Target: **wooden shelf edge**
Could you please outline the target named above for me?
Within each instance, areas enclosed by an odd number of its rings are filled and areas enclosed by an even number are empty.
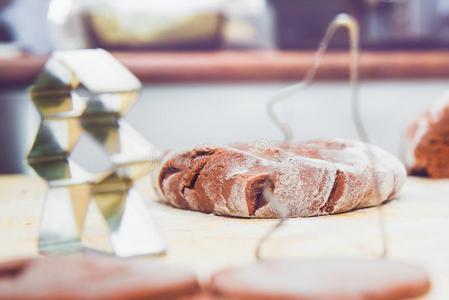
[[[313,52],[247,51],[237,52],[227,51],[217,52],[112,52],[116,57],[135,74],[143,83],[160,82],[205,82],[238,81],[300,80],[310,66],[313,59]],[[414,78],[449,78],[449,51],[435,51],[401,52],[364,52],[361,57],[360,73],[363,79]],[[38,74],[48,57],[44,55],[40,56],[25,55],[11,59],[0,59],[0,84],[30,84]],[[343,79],[348,77],[348,56],[343,52],[332,52],[327,54],[317,75],[317,79]]]

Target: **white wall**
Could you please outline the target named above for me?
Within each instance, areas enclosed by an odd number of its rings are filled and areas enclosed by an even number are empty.
[[[285,83],[245,83],[241,84],[169,84],[147,85],[142,92],[141,100],[132,108],[127,117],[129,122],[159,148],[170,149],[205,143],[255,142],[262,140],[282,139],[282,135],[270,121],[265,112],[265,104],[268,96],[287,84]],[[417,81],[370,81],[364,83],[361,90],[363,115],[369,135],[372,141],[394,154],[399,155],[402,132],[406,123],[424,109],[436,98],[449,88],[449,80]],[[296,140],[336,137],[356,138],[349,112],[349,90],[346,82],[319,82],[306,91],[281,104],[279,108],[280,117],[289,121],[294,130]],[[0,121],[0,143],[4,144],[0,151],[0,173],[17,172],[31,144],[39,120],[37,114],[33,108],[26,89],[0,91],[0,105],[4,116]],[[98,155],[94,155],[97,148],[85,138],[75,147],[74,156],[83,166],[90,170],[96,169],[100,162]]]
[[[241,141],[256,141],[260,139],[279,139],[283,136],[269,120],[265,113],[265,104],[268,96],[287,84],[267,83],[245,84],[223,84],[149,85],[144,90],[139,103],[132,109],[127,118],[134,126],[156,145],[162,148],[177,148],[202,143],[227,143]],[[368,132],[372,141],[395,154],[399,153],[401,135],[405,124],[445,91],[449,89],[449,80],[435,80],[429,81],[371,81],[363,83],[361,90],[362,112]],[[293,128],[297,140],[332,137],[356,138],[351,121],[349,109],[349,89],[346,82],[319,82],[304,92],[279,105],[279,114],[284,120],[288,120]]]

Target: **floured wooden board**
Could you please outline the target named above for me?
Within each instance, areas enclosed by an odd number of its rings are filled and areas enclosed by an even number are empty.
[[[166,256],[150,259],[159,259],[187,266],[195,270],[203,278],[218,268],[248,263],[254,260],[253,252],[257,239],[276,221],[227,218],[176,209],[154,201],[154,196],[151,192],[149,180],[146,178],[139,183],[139,189],[148,201],[148,207],[157,224],[161,234],[168,244],[169,250]],[[383,206],[389,244],[390,258],[425,265],[430,272],[433,286],[432,291],[425,299],[449,299],[449,180],[432,180],[416,178],[409,178],[399,198]],[[345,256],[376,257],[380,250],[380,239],[376,209],[364,209],[340,215],[297,219],[290,219],[263,248],[263,256],[267,258],[332,256]],[[21,176],[0,177],[0,260],[21,256],[37,255],[36,242],[39,216],[46,187],[42,180]],[[87,224],[85,243],[104,250],[110,249],[105,226],[94,207],[91,208]]]

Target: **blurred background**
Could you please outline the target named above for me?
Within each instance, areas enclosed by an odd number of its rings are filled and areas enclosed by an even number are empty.
[[[364,49],[414,49],[445,48],[449,47],[449,1],[445,0],[191,0],[187,1],[173,0],[164,1],[150,0],[42,0],[38,1],[24,0],[1,0],[1,22],[0,37],[3,55],[8,51],[23,51],[35,53],[47,53],[56,49],[71,49],[99,47],[117,50],[207,50],[265,48],[291,49],[315,49],[320,38],[330,20],[337,14],[343,12],[350,13],[359,19],[362,29],[362,45]],[[336,49],[345,46],[345,38],[342,34],[333,44]]]
[[[135,74],[144,84],[141,99],[127,117],[132,124],[159,148],[168,149],[203,143],[222,143],[281,138],[280,132],[270,123],[265,113],[265,104],[269,96],[286,85],[301,80],[311,63],[313,54],[329,22],[339,13],[346,12],[356,17],[361,27],[362,113],[373,142],[400,156],[402,132],[407,122],[449,88],[449,0],[154,0],[0,0],[0,144],[0,173],[22,172],[22,164],[38,119],[29,99],[27,89],[37,75],[52,51],[101,47],[108,50]],[[314,86],[279,106],[280,116],[292,125],[297,140],[330,137],[355,137],[349,114],[348,60],[344,51],[348,45],[346,32],[342,31],[335,36]]]

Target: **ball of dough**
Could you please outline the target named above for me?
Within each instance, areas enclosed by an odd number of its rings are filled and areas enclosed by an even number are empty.
[[[341,213],[354,209],[373,206],[393,198],[398,193],[406,178],[406,171],[401,162],[392,155],[377,147],[356,141],[334,139],[330,140],[318,140],[301,143],[274,143],[265,147],[248,144],[236,144],[229,146],[203,146],[180,152],[169,154],[162,163],[158,176],[158,187],[163,200],[176,207],[228,216],[266,218],[279,218],[283,215],[278,206],[272,204],[262,193],[265,188],[270,188],[274,196],[286,209],[288,217],[302,217]]]

